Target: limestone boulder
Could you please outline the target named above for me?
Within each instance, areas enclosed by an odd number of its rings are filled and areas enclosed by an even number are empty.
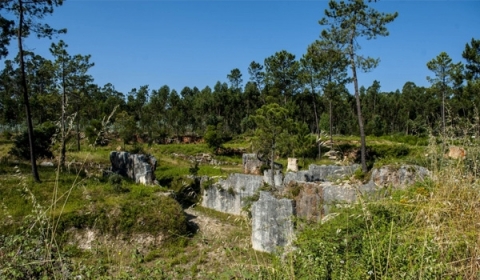
[[[372,172],[370,181],[378,188],[386,187],[391,186],[395,188],[403,189],[408,186],[411,185],[420,180],[423,180],[430,176],[431,176],[431,172],[427,169],[423,167],[414,165],[402,165],[399,167],[397,166],[387,165],[380,168],[375,168]]]
[[[298,159],[296,158],[288,158],[287,171],[296,172],[298,171]]]
[[[286,198],[278,199],[268,192],[261,191],[260,194],[259,200],[254,203],[251,210],[252,216],[252,246],[254,250],[271,253],[276,251],[277,247],[284,247],[290,245],[294,237],[294,228],[293,217],[295,214],[295,205],[294,201]]]
[[[243,170],[245,174],[248,174],[261,175],[261,167],[264,163],[262,161],[258,159],[257,154],[252,153],[254,154],[243,154],[242,156]]]
[[[333,181],[338,179],[342,179],[342,178],[351,176],[354,172],[359,166],[358,164],[354,164],[349,166],[328,165],[315,165],[313,164],[309,166],[308,175],[309,176],[308,181]]]
[[[465,158],[467,154],[466,150],[464,148],[456,146],[451,146],[448,151],[446,155],[447,158],[456,159],[465,159]]]
[[[296,210],[296,216],[303,219],[314,222],[317,222],[321,220],[324,214],[323,205],[324,205],[323,190],[322,186],[318,183],[310,182],[293,182],[287,186],[285,191],[287,196],[294,197]]]
[[[237,215],[241,215],[248,198],[253,196],[263,184],[263,178],[262,176],[246,174],[230,174],[228,178],[221,180],[214,184],[204,189],[202,199],[202,206],[222,212]]]
[[[139,154],[131,154],[127,152],[118,152],[114,151],[110,153],[111,171],[118,174],[131,179],[138,183],[146,185],[151,185],[155,184],[155,175],[154,173],[156,169],[157,161],[155,157],[149,155]]]

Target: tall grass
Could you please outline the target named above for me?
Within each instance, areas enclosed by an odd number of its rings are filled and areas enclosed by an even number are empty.
[[[360,199],[358,203],[347,208],[340,208],[335,211],[336,217],[322,224],[307,224],[299,234],[296,242],[297,250],[291,254],[294,261],[289,265],[295,270],[293,274],[283,270],[290,278],[311,279],[480,279],[480,187],[479,183],[480,151],[480,144],[470,128],[462,131],[450,129],[449,134],[441,137],[430,137],[424,156],[424,163],[432,172],[431,178],[423,182],[419,182],[407,189],[389,191],[387,196],[378,200]],[[468,154],[465,159],[448,159],[445,154],[450,145],[462,146]]]

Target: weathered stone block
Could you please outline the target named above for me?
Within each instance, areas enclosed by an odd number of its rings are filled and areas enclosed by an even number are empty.
[[[307,220],[315,222],[320,221],[324,214],[323,207],[324,202],[323,195],[323,188],[317,183],[309,182],[293,182],[289,184],[286,190],[287,194],[295,199],[296,212],[296,216]]]
[[[349,166],[344,166],[328,165],[330,166],[322,165],[315,165],[313,164],[309,166],[309,181],[322,181],[327,180],[331,181],[342,178],[346,176],[351,176],[354,172],[359,166],[358,164],[354,164]]]
[[[371,180],[377,187],[382,187],[391,186],[395,188],[403,189],[409,185],[413,184],[419,180],[424,180],[425,178],[430,176],[430,171],[424,167],[413,165],[403,165],[399,167],[388,165],[378,168],[377,168],[372,171]]]
[[[295,215],[295,205],[294,201],[286,198],[278,199],[274,197],[268,192],[260,192],[260,198],[252,206],[252,247],[256,250],[270,253],[275,251],[277,247],[283,247],[291,244],[294,234],[293,216]]]
[[[296,158],[288,158],[287,171],[297,172],[298,170],[298,159]]]
[[[204,190],[203,194],[202,203],[201,203],[203,207],[210,208],[222,212],[237,215],[241,215],[246,202],[245,203],[246,198],[253,196],[263,184],[263,177],[261,176],[244,174],[231,174],[226,180],[221,180],[215,184]]]
[[[263,163],[263,162],[258,159],[257,154],[243,154],[242,158],[243,168],[245,174],[250,174],[261,175],[261,167]]]
[[[280,170],[275,170],[274,179],[274,185],[277,189],[283,187],[283,172],[282,174]],[[264,170],[264,177],[263,175],[264,181],[265,183],[272,186],[273,184],[272,185],[271,169],[267,169],[269,170]]]
[[[140,154],[131,154],[127,152],[116,152],[114,151],[110,153],[110,161],[112,165],[112,172],[116,173],[125,177],[127,177],[133,180],[137,183],[140,183],[146,185],[150,185],[154,184],[155,180],[155,176],[154,172],[156,168],[157,162],[156,157]]]

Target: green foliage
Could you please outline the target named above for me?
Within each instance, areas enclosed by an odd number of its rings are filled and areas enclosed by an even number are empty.
[[[138,144],[140,143],[135,142],[129,150],[128,148],[128,152],[132,154],[148,154],[145,150],[143,146],[144,145]]]
[[[36,158],[52,158],[53,154],[51,151],[51,147],[54,135],[56,131],[56,127],[52,123],[48,122],[39,126],[34,129],[35,141],[34,146],[35,148]],[[25,131],[15,137],[14,141],[14,145],[11,150],[10,154],[26,160],[30,159],[30,153],[28,136],[28,132]]]
[[[199,169],[200,170],[199,166],[199,162],[197,161],[196,161],[190,166],[189,171],[190,175],[195,176],[199,175],[198,174]]]
[[[90,124],[85,128],[85,134],[89,142],[90,143],[96,146],[99,145],[103,146],[107,144],[107,142],[103,140],[104,136],[102,132],[101,134],[102,128],[102,122],[94,119],[95,120],[91,120]]]
[[[382,279],[387,278],[418,279],[422,275],[427,279],[434,279],[440,277],[444,271],[443,266],[435,261],[439,256],[438,248],[430,235],[415,235],[415,229],[409,227],[415,216],[410,207],[396,203],[388,203],[378,202],[357,205],[338,212],[336,217],[323,224],[306,228],[297,238],[294,267],[296,276],[300,278],[321,279]]]
[[[200,192],[201,188],[199,178],[193,176],[193,178],[178,177],[172,180],[170,188],[174,191],[174,196],[177,201],[184,207],[188,207],[195,204],[199,201],[200,197]]]
[[[123,112],[118,113],[115,120],[115,126],[120,136],[123,140],[125,144],[131,141],[135,141],[136,139],[136,134],[138,130],[135,120],[134,116],[130,115],[125,111],[121,111]]]
[[[128,192],[131,191],[127,188],[122,186],[123,177],[121,175],[117,174],[112,174],[108,179],[109,184],[111,185],[114,192],[119,193]]]
[[[221,132],[222,126],[221,128],[221,123],[216,126],[212,125],[208,125],[204,137],[205,142],[207,143],[208,147],[214,150],[214,152],[217,152],[219,148],[221,148],[225,142],[224,138]]]

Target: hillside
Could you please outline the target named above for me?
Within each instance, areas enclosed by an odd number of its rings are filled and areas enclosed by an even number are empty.
[[[258,253],[251,248],[251,222],[248,217],[228,215],[198,206],[197,202],[202,188],[191,179],[192,172],[202,176],[224,177],[231,173],[242,173],[240,156],[214,156],[204,144],[194,144],[127,146],[128,149],[143,150],[154,155],[159,161],[156,175],[162,186],[142,186],[125,179],[119,181],[102,177],[102,168],[108,167],[108,154],[117,144],[96,148],[87,147],[80,152],[68,151],[68,169],[61,171],[54,167],[39,167],[43,180],[39,185],[30,180],[28,164],[11,157],[5,152],[12,143],[4,139],[0,181],[2,203],[0,257],[4,265],[0,270],[0,276],[16,279],[37,278],[43,276],[70,279],[82,274],[83,279],[128,279],[149,277],[182,279],[255,278],[346,278],[350,279],[379,278],[405,279],[456,278],[473,279],[479,276],[479,231],[478,213],[480,209],[477,185],[476,153],[478,146],[473,142],[455,143],[468,147],[467,159],[461,161],[444,158],[440,147],[433,142],[426,146],[394,142],[386,137],[368,139],[374,167],[389,164],[414,163],[426,166],[433,172],[431,179],[402,190],[388,190],[374,200],[366,198],[351,206],[332,210],[333,217],[327,222],[313,223],[300,220],[296,222],[298,232],[294,251],[277,254]],[[200,164],[196,166],[189,161],[191,157],[200,154],[216,158],[220,165]],[[354,138],[340,137],[336,140],[338,150],[357,147],[358,143]],[[238,149],[248,147],[248,142],[236,141],[229,145]],[[370,175],[357,172],[355,180],[364,180]]]

